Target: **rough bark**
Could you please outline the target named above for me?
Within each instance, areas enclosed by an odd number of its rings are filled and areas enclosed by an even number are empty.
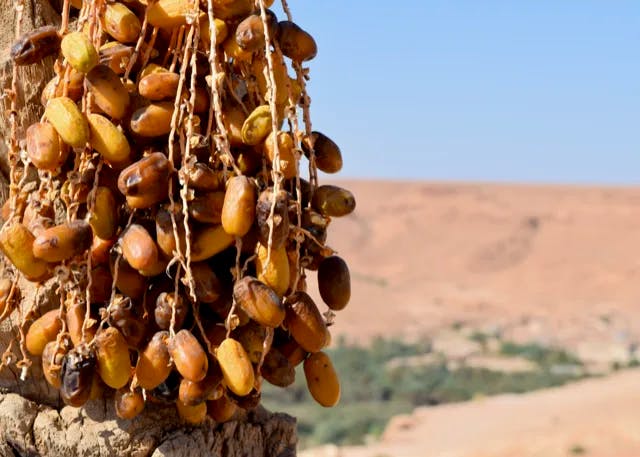
[[[284,414],[271,414],[259,408],[241,419],[222,424],[209,423],[198,427],[186,427],[177,420],[172,408],[151,408],[144,414],[131,421],[116,418],[112,400],[93,401],[83,408],[65,407],[59,410],[37,404],[13,393],[0,395],[0,456],[70,456],[103,457],[107,456],[166,457],[244,456],[249,457],[263,456],[286,457],[295,455],[294,419]]]
[[[40,94],[45,85],[53,76],[53,67],[54,57],[52,56],[37,64],[18,67],[18,113],[19,137],[23,137],[23,130],[32,123],[38,121],[44,110],[40,102]],[[12,364],[0,371],[0,387],[20,394],[32,400],[52,406],[61,405],[57,391],[49,386],[42,376],[40,360],[34,357],[29,382],[18,382],[19,370]],[[35,317],[57,306],[53,283],[46,284],[37,290],[28,281],[21,281],[20,285],[24,297],[21,308],[0,324],[0,353],[5,350],[11,340],[17,341],[17,326],[20,321],[20,312],[36,303],[36,308]],[[13,67],[9,55],[10,47],[14,41],[15,15],[13,0],[0,0],[0,86],[2,93],[11,88]],[[21,31],[26,32],[43,25],[60,23],[60,16],[45,0],[25,1]],[[3,99],[0,115],[0,168],[2,175],[0,182],[0,201],[4,202],[8,195],[7,178],[8,174],[7,143],[9,136],[9,99]],[[20,360],[21,356],[16,343],[13,345],[13,361]],[[3,268],[5,263],[0,263]]]
[[[117,419],[112,398],[91,401],[83,408],[63,407],[57,390],[50,387],[42,377],[40,357],[33,357],[28,379],[24,382],[19,381],[19,371],[13,365],[0,371],[0,457],[27,456],[71,456],[102,457],[110,456],[195,457],[215,456],[234,457],[295,457],[296,437],[296,420],[284,414],[272,414],[261,408],[243,415],[228,423],[218,424],[211,421],[197,427],[187,426],[179,420],[174,407],[148,406],[140,416],[130,421]],[[43,63],[19,68],[19,124],[25,127],[38,120],[43,111],[40,101],[40,91],[53,75],[52,66],[54,59],[50,56]],[[37,289],[25,280],[21,284],[24,297],[20,309],[0,325],[0,353],[13,341],[18,342],[16,326],[20,320],[20,313],[35,304],[37,316],[59,305],[53,284],[46,284]],[[9,49],[14,37],[14,8],[12,0],[0,0],[0,84],[3,91],[10,87],[12,67],[9,58]],[[58,14],[45,0],[26,0],[22,30],[27,31],[45,24],[58,24],[60,19]],[[7,149],[8,125],[6,103],[0,113],[0,205],[7,196]],[[14,361],[21,357],[17,346],[14,342]]]

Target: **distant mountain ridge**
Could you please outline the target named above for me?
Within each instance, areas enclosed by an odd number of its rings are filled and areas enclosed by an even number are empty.
[[[609,339],[615,332],[631,343],[640,341],[640,322],[634,322],[640,302],[640,187],[600,187],[384,181],[334,181],[354,191],[358,206],[352,215],[332,221],[327,242],[349,263],[352,276],[352,301],[346,310],[338,313],[333,333],[361,342],[376,335],[420,337],[447,326],[465,322],[515,333],[515,339],[540,339],[565,346],[577,343],[588,331],[591,337]],[[315,274],[311,271],[309,283],[315,297]]]

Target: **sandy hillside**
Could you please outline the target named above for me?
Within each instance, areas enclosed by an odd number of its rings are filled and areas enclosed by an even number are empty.
[[[512,185],[352,181],[340,183],[355,192],[358,204],[355,214],[334,221],[328,242],[347,260],[351,268],[353,295],[349,307],[338,315],[333,332],[357,340],[364,340],[378,334],[413,336],[428,335],[458,322],[499,331],[504,338],[515,340],[532,340],[566,346],[601,347],[603,342],[632,346],[640,340],[640,321],[637,317],[640,304],[640,188],[609,188]]]

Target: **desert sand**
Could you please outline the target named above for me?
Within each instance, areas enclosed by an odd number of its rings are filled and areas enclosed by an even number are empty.
[[[367,447],[350,447],[339,449],[331,446],[301,453],[301,457],[554,457],[585,455],[592,457],[634,457],[640,455],[640,429],[638,425],[640,405],[640,371],[635,370],[616,374],[606,379],[595,379],[583,381],[567,386],[519,395],[502,395],[463,403],[416,409],[412,415],[398,417],[393,420],[380,442]]]

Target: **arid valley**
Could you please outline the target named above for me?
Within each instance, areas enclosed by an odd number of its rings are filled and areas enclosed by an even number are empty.
[[[328,446],[301,451],[301,456],[370,457],[592,456],[623,457],[640,455],[640,372],[637,368],[640,332],[640,188],[557,186],[455,183],[350,181],[341,183],[355,193],[358,203],[355,214],[334,221],[328,242],[351,266],[353,299],[346,310],[338,313],[332,331],[335,339],[363,345],[377,336],[429,342],[433,354],[446,358],[447,364],[482,367],[498,371],[527,372],[529,360],[497,350],[504,343],[560,348],[580,360],[580,371],[589,377],[557,387],[517,395],[481,396],[465,402],[417,408],[413,413],[392,418],[380,438],[364,446]],[[400,361],[414,364],[429,363],[429,357]]]

